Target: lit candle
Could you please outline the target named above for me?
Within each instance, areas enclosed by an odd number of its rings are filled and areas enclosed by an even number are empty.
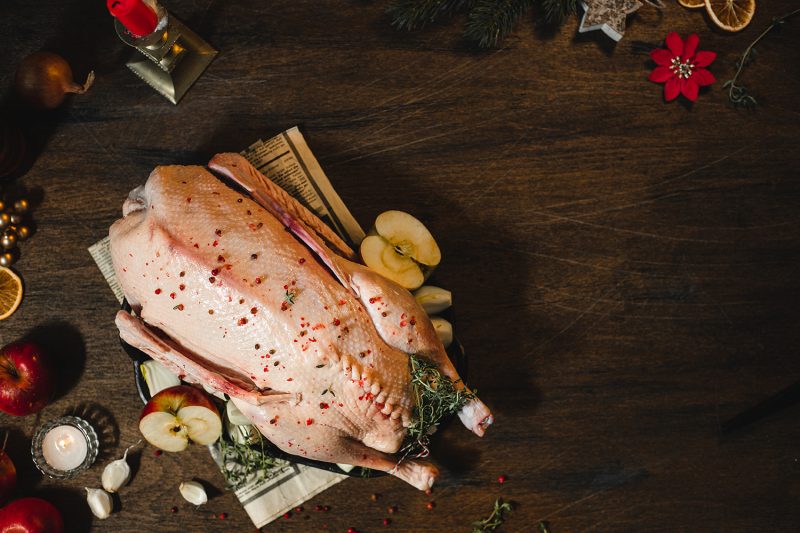
[[[54,428],[47,433],[42,441],[42,454],[46,462],[55,469],[63,471],[73,470],[83,464],[88,452],[88,444],[85,436],[77,427],[69,425],[62,425]]]

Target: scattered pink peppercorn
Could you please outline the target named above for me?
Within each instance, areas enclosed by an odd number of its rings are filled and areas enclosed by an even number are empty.
[[[218,514],[218,518],[221,520],[225,520],[227,517],[227,513],[223,513],[225,512]]]
[[[296,507],[294,511],[296,512],[294,513],[299,513],[303,512],[303,507]]]
[[[178,511],[178,507],[174,506],[170,509],[171,514],[172,513],[177,513]]]
[[[287,519],[291,518],[291,514],[290,512],[286,512],[283,516],[283,518]]]
[[[498,483],[503,484],[507,481],[507,476],[503,475],[500,475],[497,479]]]
[[[426,508],[430,510],[432,510],[435,506],[435,502],[431,501],[430,501],[426,504]]]
[[[154,450],[154,456],[158,457],[162,455],[163,451],[159,449],[155,449],[157,450]]]
[[[387,512],[390,514],[395,514],[393,513],[397,512],[397,505],[392,505],[388,507]]]
[[[391,524],[391,519],[388,518],[384,518],[382,522],[384,526],[387,526]]]
[[[347,533],[358,533],[357,529],[352,527],[349,527],[347,531]]]

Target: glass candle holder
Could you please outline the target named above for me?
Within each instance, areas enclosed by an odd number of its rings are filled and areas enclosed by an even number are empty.
[[[51,478],[60,479],[69,479],[74,477],[91,466],[98,455],[99,443],[98,437],[93,427],[83,419],[73,416],[66,416],[51,421],[39,428],[34,436],[31,446],[32,459],[37,468],[44,474]]]

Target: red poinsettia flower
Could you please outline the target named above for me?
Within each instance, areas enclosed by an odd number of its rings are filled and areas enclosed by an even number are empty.
[[[693,103],[698,97],[699,87],[711,85],[716,82],[715,78],[705,67],[709,66],[716,58],[717,53],[709,51],[697,51],[699,40],[698,34],[690,34],[684,42],[677,33],[671,32],[666,37],[665,41],[668,49],[655,49],[650,52],[650,56],[657,65],[647,80],[659,83],[665,83],[664,92],[664,97],[666,101],[674,100],[680,93]]]

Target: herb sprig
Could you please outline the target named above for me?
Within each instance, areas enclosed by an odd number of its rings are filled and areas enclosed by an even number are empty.
[[[511,504],[499,498],[495,500],[493,511],[487,518],[473,523],[472,533],[489,533],[493,532],[501,525],[502,525],[506,518],[505,514],[510,512],[514,509]]]
[[[265,441],[260,432],[256,431],[252,434],[257,435],[257,442],[251,444],[248,439],[238,442],[234,439],[229,440],[224,437],[220,439],[221,469],[224,477],[233,490],[238,489],[250,481],[260,481],[274,476],[287,463],[268,454],[265,448]]]
[[[723,88],[728,88],[728,92],[729,100],[736,106],[747,107],[751,108],[756,106],[758,102],[749,92],[747,87],[737,83],[742,72],[745,67],[752,62],[756,55],[756,51],[755,46],[769,33],[774,29],[783,25],[786,20],[800,13],[800,8],[778,17],[774,18],[770,24],[748,47],[736,63],[737,70],[733,78],[727,81],[723,84]]]
[[[406,442],[401,450],[404,458],[411,454],[421,457],[426,457],[429,453],[428,447],[430,435],[441,420],[461,409],[465,403],[476,397],[475,393],[464,388],[457,389],[456,382],[443,375],[433,363],[413,355],[409,357],[412,388],[415,398],[415,405],[412,416],[412,420],[407,432]]]

